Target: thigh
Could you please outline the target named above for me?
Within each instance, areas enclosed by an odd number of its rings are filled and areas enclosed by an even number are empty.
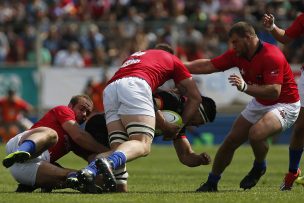
[[[281,132],[283,129],[282,125],[279,119],[272,111],[268,112],[259,120],[253,125],[250,131],[250,135],[249,135],[251,140],[256,140],[260,141],[267,140],[265,139]]]
[[[129,140],[129,137],[125,128],[121,120],[115,120],[117,121],[113,121],[107,124],[108,133],[110,146],[112,150],[116,149],[119,145]]]
[[[244,143],[248,140],[248,136],[249,130],[253,124],[247,120],[241,115],[235,120],[235,121],[233,124],[231,129],[226,138],[225,137],[224,145],[228,145],[227,144],[234,147],[235,148],[239,147],[240,145]]]
[[[154,137],[155,129],[155,117],[143,115],[123,115],[125,116],[121,116],[122,122],[126,129],[129,137],[129,140],[141,140],[141,141],[150,143]]]

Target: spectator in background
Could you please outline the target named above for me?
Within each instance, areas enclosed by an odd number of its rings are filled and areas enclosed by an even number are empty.
[[[43,47],[38,48],[38,50],[36,50],[36,43],[34,42],[32,43],[30,43],[27,51],[26,58],[27,62],[34,64],[36,64],[42,67],[47,67],[51,65],[52,58],[51,54],[49,50],[42,46]],[[37,56],[38,53],[38,58]]]
[[[94,24],[91,24],[88,28],[87,33],[84,35],[80,37],[80,43],[83,48],[91,52],[98,48],[104,48],[105,46],[105,39],[102,33],[100,33],[98,26]]]
[[[9,44],[6,34],[0,30],[0,63],[1,63],[5,62],[7,55],[9,51]]]
[[[11,63],[24,64],[26,60],[25,58],[26,54],[25,42],[24,41],[21,36],[21,30],[17,29],[15,29],[11,26],[12,27],[8,27],[7,35],[9,43],[10,49],[9,47],[9,52],[7,57],[6,62]]]
[[[0,124],[0,135],[2,139],[2,142],[6,143],[8,140],[17,134],[21,131],[27,129],[32,126],[26,118],[27,114],[31,112],[32,110],[32,106],[24,100],[21,98],[17,96],[15,91],[11,89],[9,89],[6,96],[0,99],[0,113],[1,117]]]
[[[95,82],[95,81],[91,79],[89,80],[85,89],[84,92],[86,94],[92,99],[94,108],[93,109],[93,113],[102,112],[104,112],[103,99],[103,92],[107,83],[109,79],[108,73],[105,71],[104,71],[102,79],[100,82]]]
[[[42,43],[43,43],[43,47],[44,47],[50,51],[52,59],[52,63],[57,52],[60,48],[60,40],[61,36],[59,31],[58,26],[54,25],[51,25],[47,33],[46,34],[45,38]]]
[[[68,45],[68,49],[66,50],[61,50],[55,55],[54,64],[57,67],[68,67],[79,68],[83,68],[84,66],[84,61],[82,56],[79,51],[79,46],[77,42],[72,42]]]

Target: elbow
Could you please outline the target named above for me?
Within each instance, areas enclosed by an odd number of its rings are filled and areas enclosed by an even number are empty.
[[[272,92],[271,97],[271,99],[278,99],[279,98],[281,93],[281,89],[276,89]]]

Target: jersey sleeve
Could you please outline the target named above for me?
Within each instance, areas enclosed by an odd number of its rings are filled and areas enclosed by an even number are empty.
[[[291,38],[294,39],[304,34],[304,15],[303,13],[297,17],[290,26],[290,27],[287,28],[285,32],[286,35]]]
[[[53,110],[54,113],[56,117],[60,124],[62,124],[67,121],[71,120],[75,121],[76,120],[74,112],[69,107],[65,106],[60,106],[54,109]]]
[[[174,68],[173,79],[175,83],[176,84],[177,84],[181,81],[188,78],[191,78],[192,76],[189,71],[181,61],[182,60],[180,60],[175,56],[171,57],[173,58]]]
[[[223,54],[212,59],[211,58],[211,63],[213,64],[215,68],[220,70],[223,71],[224,71],[233,67],[234,67],[234,60],[233,60],[236,56],[234,51],[232,50],[228,50]]]

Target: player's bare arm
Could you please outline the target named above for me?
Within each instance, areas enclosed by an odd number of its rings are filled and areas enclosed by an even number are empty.
[[[242,78],[240,76],[233,74],[234,75],[230,75],[228,79],[230,84],[233,86],[237,87],[238,90],[246,93],[247,94],[252,96],[255,97],[263,99],[275,99],[279,98],[281,91],[281,86],[280,84],[262,85],[250,85],[246,84]]]
[[[284,44],[286,44],[293,40],[286,35],[285,34],[285,30],[282,29],[276,26],[274,21],[276,20],[272,14],[264,14],[263,19],[263,24],[264,28],[270,32],[275,38],[275,39]]]
[[[64,122],[62,126],[65,131],[69,134],[73,141],[81,147],[88,151],[101,153],[107,151],[108,149],[101,144],[95,141],[95,140],[90,134],[85,131],[81,129],[77,122],[75,121],[69,120],[71,121]]]
[[[191,74],[208,74],[216,72],[220,71],[219,70],[215,68],[213,64],[212,64],[210,59],[199,59],[197,60],[192,61],[188,62],[185,62],[184,64],[188,69]]]
[[[185,104],[184,110],[182,116],[183,121],[184,125],[187,125],[197,110],[201,101],[202,101],[200,92],[199,91],[193,78],[189,78],[184,80],[183,80],[178,84],[175,86],[179,89],[180,93],[188,98]]]
[[[176,153],[180,161],[180,162],[189,167],[196,167],[202,165],[207,165],[211,163],[211,157],[206,153],[197,154],[193,151],[188,139],[182,138],[180,139],[175,139],[173,142]]]

